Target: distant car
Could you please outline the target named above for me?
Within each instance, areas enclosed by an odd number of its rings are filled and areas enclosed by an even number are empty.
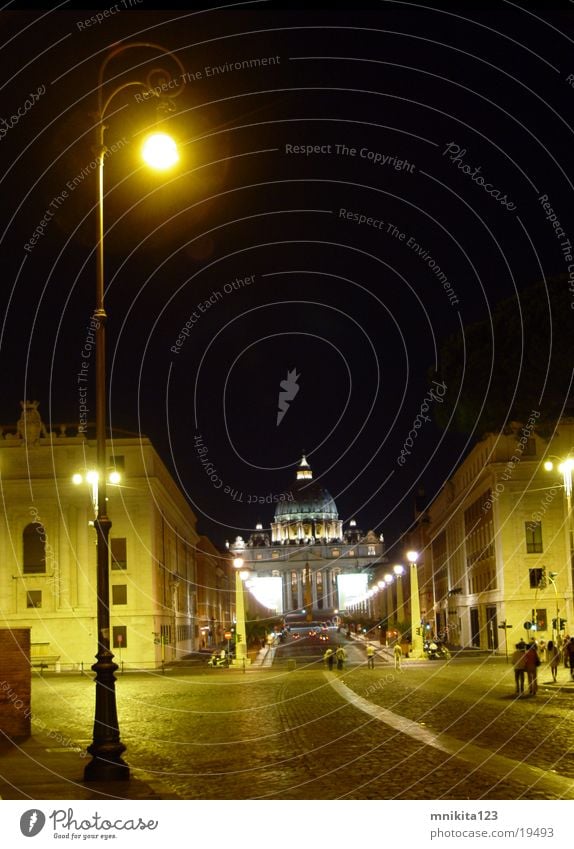
[[[320,640],[323,641],[329,641],[329,637],[328,634],[324,633],[323,632],[320,636]]]

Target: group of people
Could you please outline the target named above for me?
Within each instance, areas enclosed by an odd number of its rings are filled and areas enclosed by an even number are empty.
[[[524,694],[525,676],[528,681],[528,691],[530,695],[536,695],[538,687],[537,676],[537,671],[541,663],[540,655],[546,650],[546,658],[551,671],[553,681],[557,682],[557,672],[561,661],[562,653],[559,647],[552,639],[545,646],[539,647],[534,639],[527,645],[522,639],[516,646],[512,658],[515,677],[516,695]],[[571,677],[574,681],[574,637],[566,639],[563,648],[564,664],[570,668]]]
[[[331,648],[327,648],[324,655],[324,660],[327,665],[329,670],[332,670],[336,660],[337,670],[342,670],[345,661],[347,657],[347,654],[343,646],[339,646],[335,651]]]
[[[335,652],[330,647],[326,650],[323,658],[329,669],[332,670],[336,659],[337,665],[337,669],[342,669],[347,656],[344,648],[340,645]],[[374,669],[374,664],[376,652],[375,646],[370,643],[366,646],[367,664],[368,668]],[[397,644],[394,649],[395,668],[400,670],[402,653],[401,647]]]

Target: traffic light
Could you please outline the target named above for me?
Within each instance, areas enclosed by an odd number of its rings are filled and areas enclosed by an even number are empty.
[[[561,618],[560,621],[560,629],[561,631],[566,629],[566,620]]]
[[[557,629],[557,618],[553,618],[552,621],[552,629],[555,630]]]
[[[421,635],[421,629],[422,628],[418,627],[416,629],[416,635],[419,636]]]

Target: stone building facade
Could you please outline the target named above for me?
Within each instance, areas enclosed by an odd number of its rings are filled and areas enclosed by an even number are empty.
[[[28,427],[24,413],[17,427],[0,430],[0,474],[2,501],[0,516],[0,625],[5,628],[30,628],[32,662],[41,661],[56,668],[90,668],[96,651],[96,578],[95,487],[86,482],[87,472],[95,473],[96,443],[75,426],[62,425],[47,432],[35,407],[37,415]],[[195,515],[149,440],[136,435],[108,440],[108,470],[120,474],[120,483],[107,486],[108,511],[112,524],[110,535],[110,589],[111,641],[115,657],[128,668],[153,667],[189,654],[200,646],[199,608],[204,605],[205,587],[219,587],[218,566],[203,567],[201,584],[197,578],[197,552],[214,547],[197,533]],[[226,587],[220,608],[223,628],[232,620],[229,594]]]
[[[451,643],[501,652],[512,649],[518,640],[534,636],[540,639],[563,638],[566,631],[574,632],[573,585],[574,563],[574,537],[572,527],[571,498],[568,494],[569,459],[574,457],[574,419],[562,419],[550,441],[541,437],[536,430],[538,416],[535,410],[526,424],[513,423],[504,434],[487,436],[475,446],[425,512],[420,514],[411,543],[420,550],[421,612],[435,634],[446,634]],[[543,468],[547,461],[553,461],[553,470]],[[560,471],[557,467],[560,462],[565,463]]]

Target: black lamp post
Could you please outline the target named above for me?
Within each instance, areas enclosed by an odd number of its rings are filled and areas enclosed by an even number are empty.
[[[84,780],[104,782],[116,780],[128,780],[130,776],[129,768],[122,758],[126,746],[121,742],[117,714],[114,673],[118,668],[110,647],[109,572],[109,535],[112,524],[107,514],[106,485],[106,326],[107,316],[104,304],[105,285],[104,280],[104,161],[107,150],[104,142],[106,115],[111,102],[119,93],[130,87],[139,87],[158,96],[168,90],[170,99],[181,93],[185,80],[185,70],[177,57],[165,48],[150,42],[132,42],[112,48],[101,65],[98,78],[97,151],[98,164],[96,305],[94,316],[97,322],[96,335],[96,434],[97,456],[97,516],[94,524],[97,535],[97,662],[91,667],[95,673],[96,694],[93,739],[87,750],[93,758],[84,769]],[[130,48],[147,48],[168,57],[174,61],[180,72],[175,86],[171,88],[174,78],[163,70],[153,69],[144,80],[136,79],[119,84],[104,99],[104,89],[107,66],[111,60]],[[162,81],[154,86],[153,76]]]

